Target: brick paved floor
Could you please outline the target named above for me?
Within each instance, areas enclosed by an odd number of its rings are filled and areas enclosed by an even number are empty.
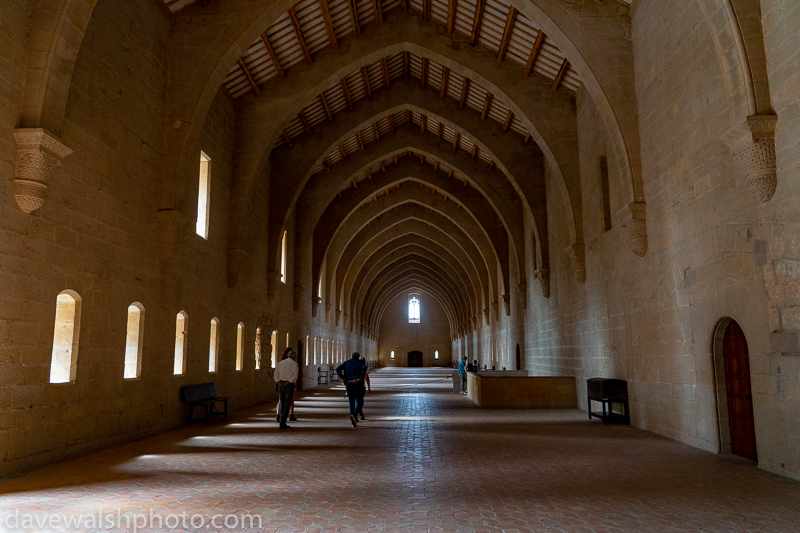
[[[80,527],[53,527],[54,531],[131,531],[134,523],[143,524],[151,513],[166,521],[162,528],[158,518],[138,531],[244,531],[242,527],[224,528],[224,514],[231,526],[246,514],[259,515],[263,525],[249,531],[313,532],[412,531],[599,531],[800,531],[800,483],[784,483],[739,457],[714,455],[634,428],[589,422],[582,411],[480,410],[461,395],[453,394],[448,369],[383,369],[372,374],[373,392],[368,395],[365,410],[368,420],[354,429],[349,422],[341,385],[305,391],[295,404],[298,420],[289,431],[278,431],[272,404],[240,411],[226,421],[206,426],[188,426],[151,438],[85,455],[0,482],[0,530],[10,530],[14,520],[84,515]],[[122,522],[114,529],[104,519],[96,527],[98,510]],[[202,514],[204,527],[192,528],[190,518]],[[185,511],[187,526],[173,527]],[[45,531],[34,522],[26,531]]]

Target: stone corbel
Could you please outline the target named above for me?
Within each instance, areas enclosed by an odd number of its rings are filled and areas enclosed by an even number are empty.
[[[71,154],[72,150],[64,145],[54,136],[42,128],[20,128],[13,131],[17,148],[17,153],[15,173],[15,198],[20,209],[26,213],[30,213],[38,209],[43,205],[47,188],[54,169],[59,165],[63,158]]]
[[[159,257],[162,262],[167,262],[173,257],[177,245],[178,237],[185,221],[180,211],[173,209],[158,210],[159,250]]]
[[[305,293],[305,289],[299,285],[294,285],[293,290],[293,307],[295,312],[300,310],[302,307],[303,298]]]
[[[543,298],[550,299],[550,272],[549,268],[540,268],[534,272],[534,277],[539,280],[542,291]]]
[[[577,243],[569,246],[565,250],[571,261],[573,270],[575,274],[575,278],[578,282],[583,283],[586,281],[585,252],[585,246],[581,243]]]
[[[777,122],[777,115],[752,115],[725,135],[723,139],[729,148],[732,154],[736,156],[744,172],[745,183],[749,191],[754,198],[762,202],[770,200],[776,189],[777,183],[776,160],[774,134]]]
[[[342,311],[340,310],[336,310],[335,313],[335,326],[338,327],[339,325],[342,314]]]
[[[505,293],[502,297],[504,309],[506,316],[510,316],[511,315],[510,310],[510,295],[506,294]]]
[[[312,317],[315,318],[317,317],[319,306],[321,302],[321,297],[317,296],[316,296],[312,298]]]
[[[647,254],[648,246],[646,219],[646,202],[634,202],[629,204],[629,208],[631,212],[632,217],[629,229],[629,235],[632,251],[638,256],[643,257]]]
[[[242,261],[244,257],[245,253],[243,249],[227,249],[227,279],[228,287],[231,288],[235,286],[238,281],[238,277]]]

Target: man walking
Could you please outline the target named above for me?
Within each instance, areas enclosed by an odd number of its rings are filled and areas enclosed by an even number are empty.
[[[282,360],[276,365],[273,377],[278,386],[281,409],[279,417],[280,429],[289,429],[290,427],[286,423],[293,400],[293,395],[296,381],[298,378],[298,366],[295,360],[297,356],[292,347],[287,347],[282,356]]]
[[[353,352],[351,359],[341,364],[335,371],[343,381],[345,385],[349,401],[350,409],[350,419],[353,427],[357,427],[357,415],[361,408],[361,403],[363,400],[364,377],[366,374],[366,366],[360,359],[360,353]]]

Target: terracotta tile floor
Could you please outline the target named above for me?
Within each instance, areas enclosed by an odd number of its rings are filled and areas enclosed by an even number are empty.
[[[155,437],[85,455],[0,482],[0,531],[13,530],[13,519],[44,520],[56,516],[82,520],[79,525],[43,527],[29,521],[27,531],[134,531],[205,531],[361,532],[366,531],[567,531],[571,532],[650,531],[795,531],[800,529],[800,483],[780,483],[745,459],[708,453],[634,428],[589,422],[581,411],[494,411],[477,409],[462,395],[453,394],[449,371],[430,369],[383,369],[372,374],[373,392],[368,395],[365,411],[369,421],[350,427],[341,385],[304,392],[295,404],[298,420],[289,431],[278,431],[272,405],[248,409],[216,424],[187,426]],[[257,514],[253,529],[244,516]]]

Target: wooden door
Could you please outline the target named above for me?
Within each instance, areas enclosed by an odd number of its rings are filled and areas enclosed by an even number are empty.
[[[517,344],[516,347],[516,365],[515,370],[521,370],[521,352],[519,344]]]
[[[757,461],[757,453],[750,374],[749,355],[747,344],[743,331],[735,321],[731,321],[726,329],[723,342],[723,348],[729,423],[731,439],[732,453]]]
[[[418,351],[412,351],[408,353],[408,367],[423,367],[423,356],[422,352]]]

